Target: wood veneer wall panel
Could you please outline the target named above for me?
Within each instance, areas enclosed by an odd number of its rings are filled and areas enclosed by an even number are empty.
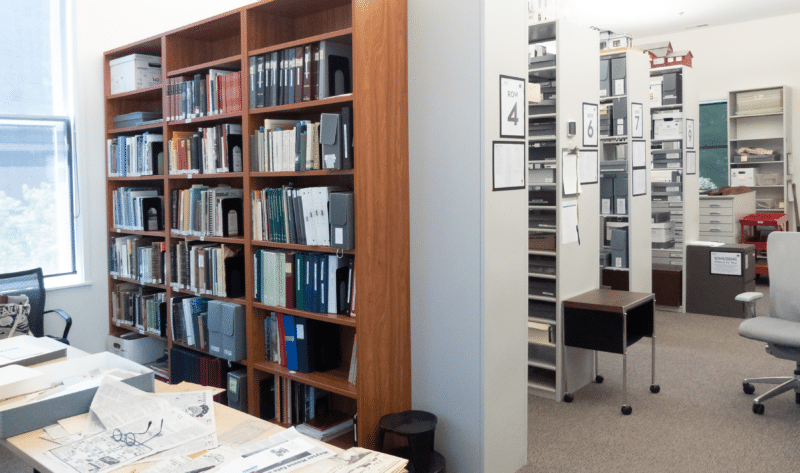
[[[378,421],[383,414],[411,409],[409,211],[408,178],[407,45],[407,9],[405,0],[353,0],[353,32],[355,184],[357,309],[358,403],[359,445],[375,448]]]

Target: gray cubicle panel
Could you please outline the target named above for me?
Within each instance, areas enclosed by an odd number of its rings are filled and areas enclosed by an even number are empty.
[[[755,290],[755,250],[753,245],[743,244],[727,244],[719,246],[693,245],[687,246],[686,263],[686,308],[686,312],[742,318],[746,317],[744,303],[735,300],[735,295]]]

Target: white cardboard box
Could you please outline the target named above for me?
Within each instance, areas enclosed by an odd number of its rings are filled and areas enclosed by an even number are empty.
[[[653,139],[659,140],[678,139],[683,139],[683,116],[682,111],[668,110],[653,112]]]
[[[12,365],[28,366],[52,360],[66,356],[67,346],[49,337],[34,337],[26,335],[22,335],[0,340],[0,366]]]
[[[736,169],[731,169],[730,184],[732,186],[746,186],[750,187],[755,186],[754,168],[738,168]]]
[[[71,392],[66,388],[64,394],[48,399],[30,402],[22,405],[9,401],[0,404],[0,438],[8,438],[53,424],[59,420],[88,412],[97,387]],[[97,370],[125,369],[139,374],[122,381],[145,392],[154,392],[154,374],[152,370],[108,352],[95,354],[36,367],[35,370],[41,372],[50,385],[64,382],[87,375]]]
[[[110,94],[116,94],[126,92],[142,88],[152,87],[161,84],[161,57],[139,54],[133,54],[109,61],[110,77]]]
[[[107,337],[106,347],[107,351],[137,363],[142,364],[150,363],[163,356],[166,346],[166,342],[150,337],[136,333],[131,332],[120,337],[109,335]]]

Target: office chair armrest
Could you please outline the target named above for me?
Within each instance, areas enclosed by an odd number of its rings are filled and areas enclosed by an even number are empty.
[[[763,294],[758,292],[746,292],[744,293],[738,294],[735,298],[736,301],[740,301],[745,303],[746,309],[747,318],[752,318],[756,316],[756,304],[757,300],[763,297]]]
[[[72,320],[71,316],[64,311],[60,309],[53,309],[44,311],[44,314],[50,313],[54,313],[62,317],[65,321],[65,325],[63,334],[61,338],[66,341],[72,324]]]

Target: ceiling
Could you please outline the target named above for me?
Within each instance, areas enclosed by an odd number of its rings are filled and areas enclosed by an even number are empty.
[[[577,23],[619,33],[627,33],[635,39],[662,34],[683,31],[705,25],[710,27],[778,16],[800,12],[800,0],[762,0],[758,2],[751,0],[529,0],[529,6],[544,5],[545,10],[555,8],[557,12],[556,16]],[[758,34],[744,30],[742,34]]]

